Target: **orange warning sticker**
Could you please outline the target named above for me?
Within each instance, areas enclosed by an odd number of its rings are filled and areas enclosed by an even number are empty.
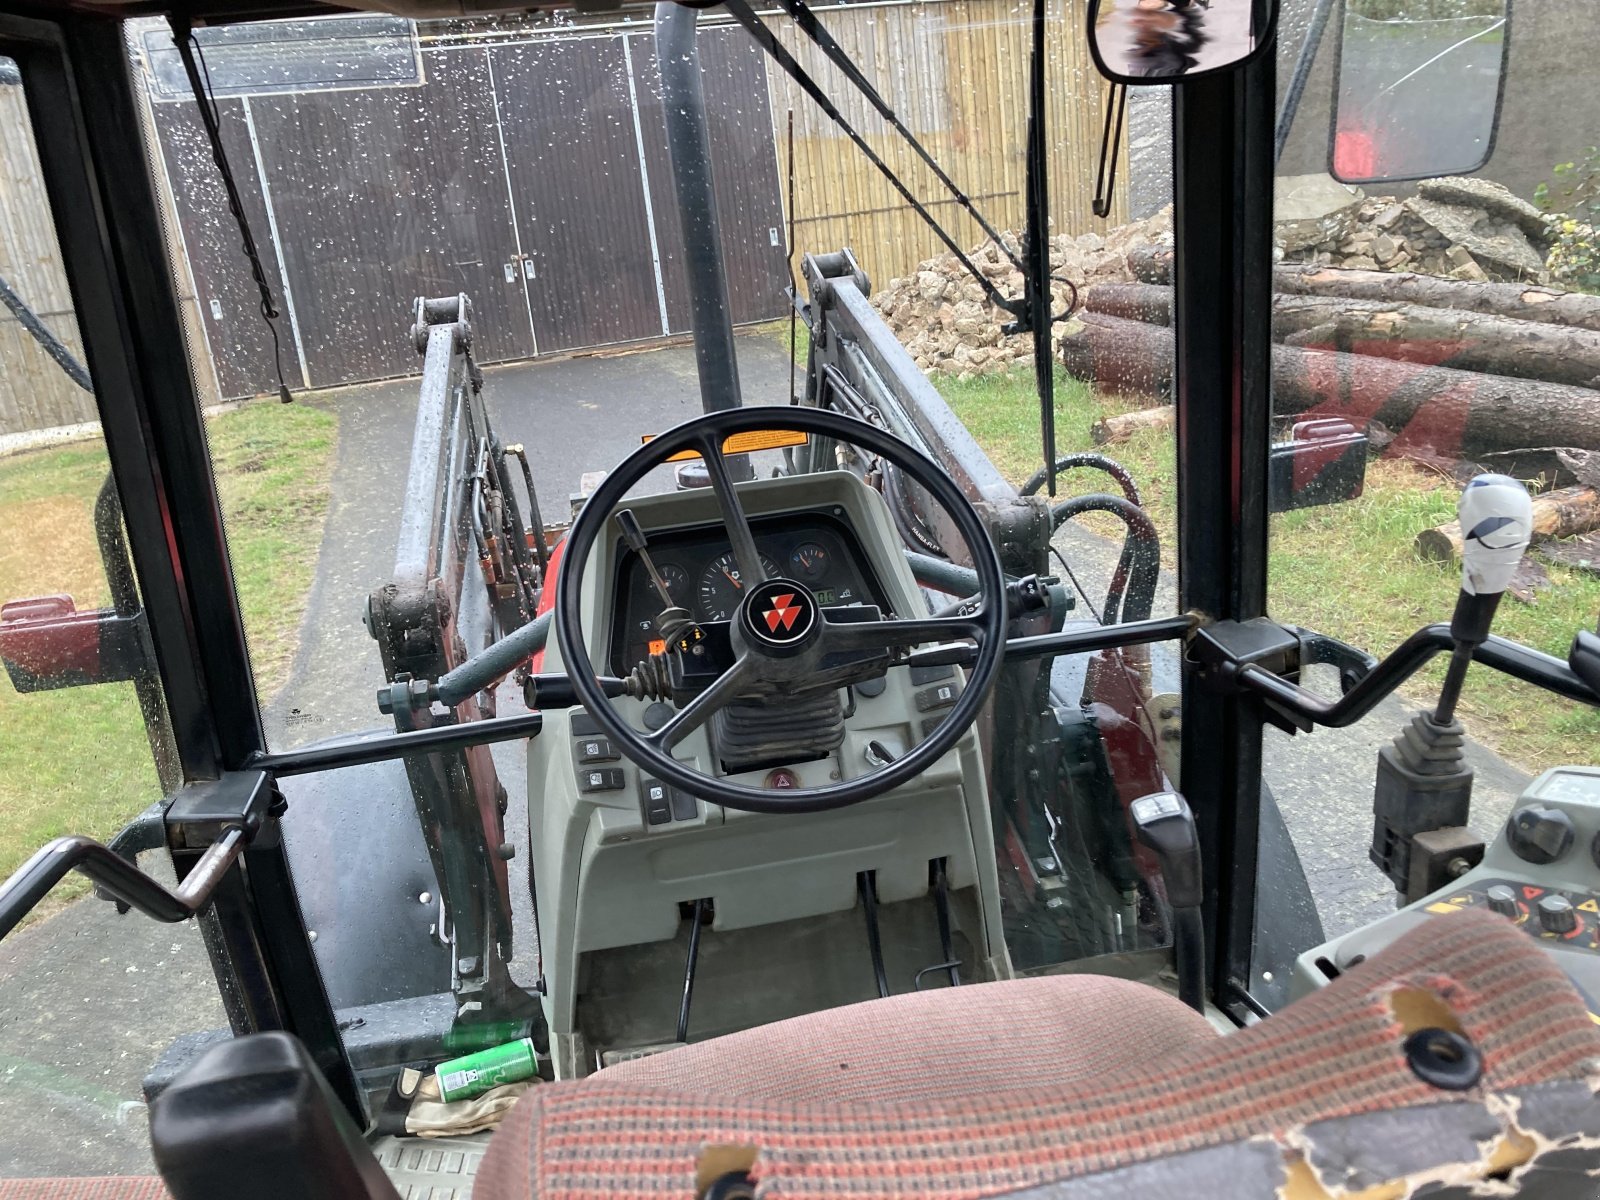
[[[745,454],[758,451],[805,445],[808,441],[808,436],[805,432],[785,430],[757,430],[732,435],[724,439],[722,449],[725,455]],[[683,450],[669,456],[663,461],[670,462],[688,461],[702,458],[697,450]],[[641,444],[648,444],[659,435],[642,435]]]

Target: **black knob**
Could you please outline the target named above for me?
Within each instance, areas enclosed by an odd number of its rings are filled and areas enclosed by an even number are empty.
[[[1485,894],[1487,904],[1491,911],[1513,920],[1517,919],[1521,913],[1514,889],[1506,885],[1501,884],[1490,887]]]
[[[1566,934],[1578,929],[1579,918],[1572,904],[1566,897],[1556,894],[1549,894],[1540,899],[1537,906],[1540,925],[1545,931],[1556,934]]]
[[[1537,804],[1531,804],[1514,812],[1508,821],[1507,836],[1511,849],[1523,860],[1540,865],[1554,862],[1565,854],[1575,840],[1575,830],[1571,818],[1560,809]]]

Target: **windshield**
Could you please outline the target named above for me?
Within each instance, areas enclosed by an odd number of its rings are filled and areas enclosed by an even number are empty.
[[[529,1037],[543,1074],[568,1077],[733,1030],[890,993],[1087,969],[1175,986],[1170,866],[1131,818],[1139,797],[1179,787],[1183,726],[1176,641],[1003,664],[982,715],[914,783],[833,813],[751,814],[656,778],[548,677],[565,669],[552,621],[571,523],[610,470],[728,388],[747,406],[827,408],[893,433],[971,498],[1013,586],[1013,636],[1082,631],[1177,613],[1171,89],[1133,88],[1119,105],[1090,65],[1076,6],[1045,6],[1050,334],[1017,333],[1025,290],[1031,6],[935,0],[819,7],[833,50],[770,13],[778,56],[727,13],[702,13],[691,52],[660,62],[648,21],[568,14],[444,22],[358,16],[201,29],[191,65],[163,22],[127,23],[129,62],[234,574],[266,747],[284,760],[349,739],[543,714],[538,735],[282,776],[285,841],[303,922],[371,1114],[383,1109],[398,1071]],[[1594,615],[1588,394],[1600,372],[1591,239],[1600,162],[1584,143],[1598,90],[1555,16],[1521,16],[1502,98],[1494,63],[1508,31],[1487,3],[1440,0],[1420,32],[1376,1],[1359,5],[1306,56],[1310,11],[1285,10],[1279,77],[1295,104],[1276,186],[1271,616],[1382,654],[1421,623],[1448,619],[1458,583],[1448,525],[1463,480],[1486,468],[1531,483],[1550,533],[1507,599],[1496,630],[1557,654]],[[643,739],[727,672],[685,669],[692,646],[733,647],[753,568],[797,586],[772,594],[774,623],[803,595],[837,622],[958,614],[974,587],[955,525],[910,473],[869,449],[814,437],[729,456],[751,515],[751,546],[737,543],[700,460],[661,465],[627,494],[641,531],[606,525],[573,606],[624,730]],[[110,833],[181,782],[166,749],[150,650],[135,640],[121,674],[65,666],[38,622],[119,600],[100,452],[82,437],[95,405],[11,303],[0,350],[0,598],[43,597],[4,612],[0,725],[12,867],[53,832]],[[1262,814],[1259,1003],[1282,1004],[1292,954],[1393,909],[1394,883],[1369,863],[1375,754],[1443,678],[1436,669],[1354,729],[1305,741],[1270,730]],[[976,654],[841,666],[740,696],[678,755],[706,776],[779,792],[866,779],[934,738],[975,670]],[[1474,675],[1461,709],[1477,779],[1473,818],[1490,831],[1534,771],[1586,757],[1596,720],[1540,693]],[[108,1044],[135,1030],[138,1060],[95,1094],[100,1124],[191,1059],[202,1037],[157,1057],[177,1032],[125,1013],[84,1017]],[[45,269],[54,247],[0,241],[0,278],[74,351],[71,300]],[[720,257],[732,355],[692,343],[708,257]],[[676,119],[685,78],[699,85],[711,191],[695,193]],[[1049,336],[1056,479],[1048,477],[1032,338]],[[1443,70],[1461,102],[1415,108],[1404,89]],[[39,923],[41,947],[73,935],[66,913]],[[222,1029],[221,1012],[195,1007],[184,1028]],[[129,973],[168,961],[154,943],[133,954]],[[54,653],[48,689],[21,653]],[[1106,122],[1116,171],[1096,179]]]

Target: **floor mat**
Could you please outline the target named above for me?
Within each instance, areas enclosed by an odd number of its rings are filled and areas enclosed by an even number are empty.
[[[492,1133],[486,1132],[459,1138],[435,1139],[382,1137],[372,1144],[373,1151],[403,1200],[469,1200],[474,1179]]]

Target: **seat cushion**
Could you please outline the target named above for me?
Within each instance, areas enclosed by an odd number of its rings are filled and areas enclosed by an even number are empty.
[[[158,1177],[85,1177],[69,1178],[0,1179],[0,1200],[168,1200],[168,1194]]]
[[[971,1087],[968,1064],[919,1050],[950,1085],[940,1094],[893,1099],[832,1092],[807,1065],[802,1085],[763,1085],[760,1070],[707,1044],[697,1051],[708,1074],[689,1079],[690,1049],[586,1079],[534,1088],[514,1109],[491,1144],[477,1181],[475,1200],[510,1200],[694,1194],[699,1160],[708,1146],[755,1147],[754,1173],[764,1187],[786,1197],[867,1196],[970,1200],[1045,1181],[1081,1176],[1188,1150],[1270,1136],[1288,1159],[1304,1126],[1327,1119],[1405,1107],[1481,1101],[1482,1095],[1545,1082],[1588,1079],[1600,1057],[1600,1031],[1560,969],[1527,936],[1494,914],[1469,911],[1430,919],[1389,949],[1271,1018],[1225,1037],[1197,1037],[1160,1055],[1125,1054],[1120,1069],[1039,1083],[1038,1065],[1011,1043],[1003,1004],[974,1015],[984,1054],[1028,1076],[1026,1087]],[[1449,1093],[1426,1084],[1409,1068],[1402,1044],[1422,1024],[1454,1025],[1477,1046],[1484,1066],[1480,1090]],[[1057,993],[1089,1031],[1071,1037],[1071,1045],[1096,1034],[1110,1044],[1150,1037],[1119,1010],[1077,1000],[1106,996],[1105,981],[1065,976]],[[834,1041],[857,1045],[836,1019],[791,1021],[791,1045],[770,1048],[786,1064],[826,1061]],[[980,988],[956,988],[931,994],[928,1003],[950,1007],[952,1028]],[[893,1041],[919,1038],[914,1029],[879,1029]],[[994,1068],[978,1067],[976,1079],[994,1079]],[[857,1022],[872,1005],[847,1010]]]
[[[776,1100],[877,1103],[929,1100],[954,1095],[1055,1088],[1160,1059],[1192,1044],[1219,1036],[1206,1019],[1171,996],[1143,984],[1101,976],[1061,975],[903,994],[794,1018],[612,1067],[591,1077],[598,1082]]]

